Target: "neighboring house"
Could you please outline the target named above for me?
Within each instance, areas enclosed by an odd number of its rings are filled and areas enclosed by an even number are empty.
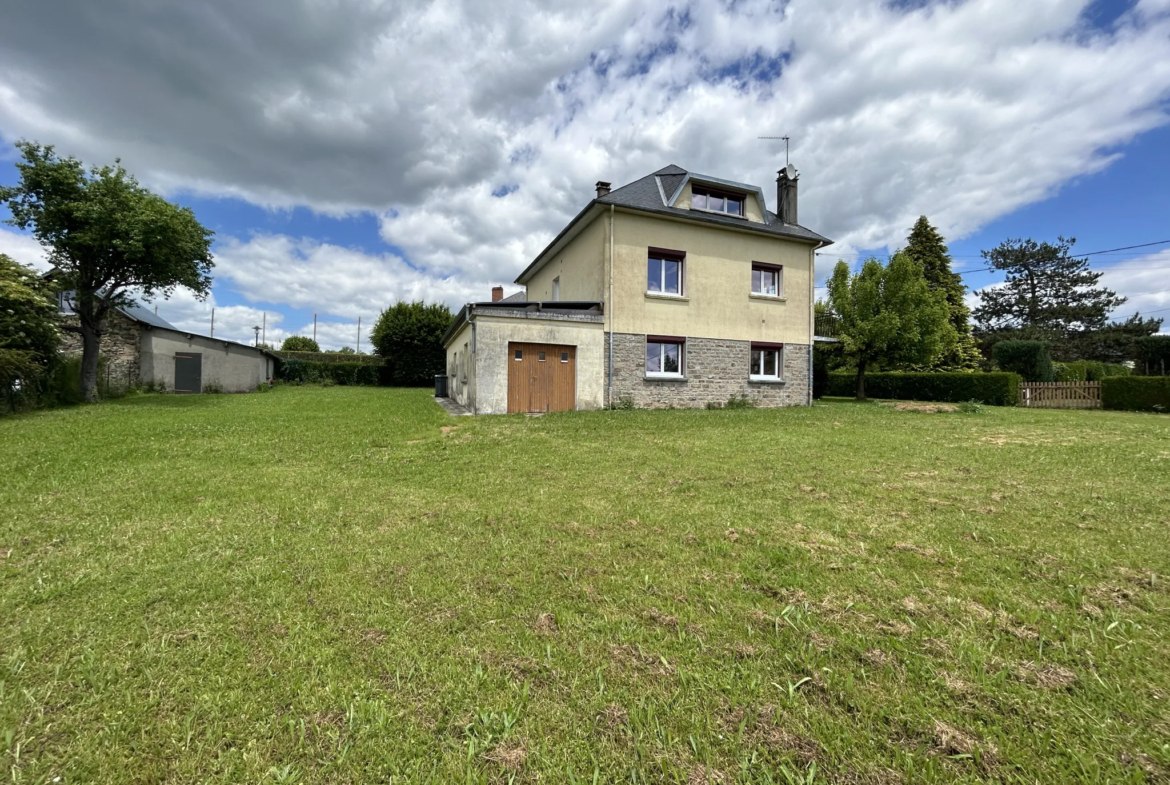
[[[614,190],[599,181],[595,197],[515,280],[526,290],[505,299],[497,286],[491,301],[465,304],[443,339],[447,352],[449,396],[476,413],[528,412],[585,409],[628,403],[641,407],[699,407],[745,396],[761,407],[811,403],[811,345],[813,341],[813,272],[816,249],[832,242],[797,223],[797,171],[790,165],[780,172],[777,183],[778,214],[768,210],[762,188],[668,167]]]
[[[224,392],[250,392],[273,379],[277,356],[271,352],[236,342],[192,333],[177,328],[145,308],[136,305],[114,309],[108,318],[101,342],[103,380],[115,386],[160,386],[175,393],[198,393],[212,389]],[[74,326],[78,323],[71,302],[72,291],[58,294],[58,303],[63,325]],[[83,349],[79,332],[64,330],[61,352],[79,357]]]

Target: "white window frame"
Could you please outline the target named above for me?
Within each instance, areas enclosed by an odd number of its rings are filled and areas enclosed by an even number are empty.
[[[652,251],[647,254],[647,275],[646,294],[661,297],[685,297],[685,256],[671,256],[664,254],[657,254]],[[666,262],[678,263],[678,292],[669,292],[664,289],[654,290],[650,288],[649,273],[649,263],[656,260],[660,263],[659,272],[659,278],[664,287],[666,279],[665,272]]]
[[[752,373],[752,358],[749,354],[749,381],[772,382],[779,382],[784,381],[784,347],[766,346],[751,345],[750,353],[761,352],[761,372],[766,366],[766,353],[776,353],[776,371],[775,375],[763,373],[758,374]]]
[[[716,214],[742,218],[746,216],[746,203],[749,196],[745,194],[699,185],[698,187],[692,185],[691,208],[695,210]],[[726,209],[727,201],[730,197],[739,202],[740,208],[738,212],[731,212]],[[706,205],[711,198],[723,200],[724,209],[715,210]],[[697,196],[703,196],[703,206],[696,206]]]
[[[751,294],[760,297],[767,297],[782,298],[784,295],[784,283],[783,266],[766,264],[753,261],[751,271],[752,275],[751,288]],[[762,273],[770,273],[776,275],[776,290],[775,294],[764,291],[758,291],[755,289],[754,274],[758,271]],[[761,274],[761,289],[763,285],[763,278]]]
[[[686,359],[686,341],[654,341],[648,336],[646,340],[646,354],[648,355],[650,345],[655,344],[659,346],[659,368],[664,366],[665,346],[671,345],[679,347],[679,368],[678,372],[656,371],[650,371],[648,361],[645,367],[645,375],[649,378],[659,378],[676,379],[685,377]]]

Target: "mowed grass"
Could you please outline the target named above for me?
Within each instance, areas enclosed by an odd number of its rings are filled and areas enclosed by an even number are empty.
[[[988,409],[982,414],[926,414],[841,402],[788,410],[602,412],[526,417],[450,418],[422,390],[282,388],[264,395],[141,398],[0,420],[0,730],[11,782],[1036,782],[1166,782],[1170,766],[1170,417],[1116,413]]]

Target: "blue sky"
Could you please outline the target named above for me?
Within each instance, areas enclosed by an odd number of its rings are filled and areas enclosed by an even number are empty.
[[[627,182],[667,164],[761,185],[770,198],[784,148],[756,137],[789,134],[801,179],[801,222],[839,241],[831,250],[851,261],[896,249],[917,215],[925,214],[948,236],[959,270],[981,268],[979,253],[1009,237],[1075,236],[1082,252],[1170,239],[1167,177],[1170,173],[1170,1],[1006,0],[882,3],[854,0],[635,2],[488,10],[470,0],[435,4],[228,2],[162,3],[147,17],[129,0],[112,0],[99,10],[78,0],[69,13],[30,3],[7,12],[0,42],[0,182],[14,182],[12,140],[34,138],[95,164],[118,158],[148,186],[190,207],[217,234],[214,300],[200,304],[183,295],[159,304],[159,314],[188,329],[206,331],[215,306],[217,334],[247,341],[266,313],[270,340],[311,329],[314,312],[324,346],[351,345],[383,308],[400,299],[440,300],[454,306],[506,285],[592,195],[593,181]],[[1169,245],[1092,258],[1094,267],[1111,268],[1104,281],[1131,299],[1118,315],[1138,309],[1170,316]],[[3,228],[0,251],[37,264],[39,251],[27,238]],[[994,275],[973,272],[964,279],[974,288],[995,283]],[[823,280],[836,257],[821,257],[818,273]]]

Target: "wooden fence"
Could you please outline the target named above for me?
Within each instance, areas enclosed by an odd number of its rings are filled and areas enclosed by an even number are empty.
[[[1023,382],[1020,387],[1020,405],[1031,408],[1101,408],[1101,382],[1073,381],[1071,382]]]

